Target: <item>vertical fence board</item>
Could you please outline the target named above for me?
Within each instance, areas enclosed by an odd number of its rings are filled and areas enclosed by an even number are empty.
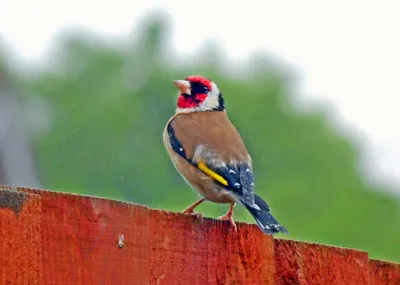
[[[375,260],[370,260],[370,271],[369,269],[370,277],[370,285],[400,285],[400,264],[390,263],[392,262],[386,262]]]
[[[44,277],[43,284],[123,284],[148,284],[149,266],[145,263],[148,259],[148,228],[147,224],[148,212],[147,207],[110,200],[60,193],[23,189],[23,191],[31,192],[40,194],[42,201],[42,249],[44,269]]]
[[[260,235],[259,229],[254,225],[238,224],[238,234],[233,229],[228,222],[217,221],[208,219],[201,220],[191,217],[159,211],[152,211],[151,226],[151,243],[153,247],[150,254],[151,266],[151,284],[195,284],[261,284],[265,285],[274,284],[274,267],[273,244],[272,238],[265,235]]]
[[[40,221],[41,217],[40,198],[38,195],[28,194],[7,190],[0,190],[0,284],[40,284],[41,270],[41,255],[40,251],[41,245]]]
[[[279,285],[289,284],[310,285],[330,284],[335,285],[354,285],[369,284],[368,267],[369,269],[367,253],[354,250],[320,245],[315,244],[275,239],[276,271],[276,284]]]

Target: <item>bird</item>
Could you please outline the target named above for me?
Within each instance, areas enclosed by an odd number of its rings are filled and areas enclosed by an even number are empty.
[[[227,116],[225,100],[216,83],[210,79],[199,75],[191,75],[182,80],[172,80],[178,89],[177,107],[175,113],[167,122],[163,132],[163,142],[170,159],[178,172],[191,188],[199,194],[200,198],[184,210],[183,214],[202,216],[193,210],[205,201],[221,204],[229,204],[229,210],[217,219],[222,220],[228,220],[237,233],[237,228],[233,216],[234,207],[238,204],[243,205],[254,218],[261,231],[269,235],[275,234],[280,232],[288,234],[287,229],[280,224],[271,213],[269,204],[254,192],[254,180],[252,159],[239,132]]]

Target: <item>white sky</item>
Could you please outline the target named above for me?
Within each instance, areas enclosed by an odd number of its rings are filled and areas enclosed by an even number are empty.
[[[283,58],[301,72],[302,83],[298,92],[309,98],[327,99],[334,104],[341,119],[359,128],[355,136],[364,135],[360,138],[364,143],[368,162],[372,165],[372,176],[394,185],[400,192],[400,114],[398,100],[400,93],[400,1],[312,1],[308,0],[298,1],[238,1],[236,5],[231,1],[172,1],[115,0],[111,1],[77,0],[0,0],[0,33],[18,57],[38,60],[50,47],[50,38],[58,29],[73,25],[86,27],[108,35],[125,35],[131,32],[136,20],[151,8],[165,7],[173,19],[173,42],[177,50],[183,53],[189,53],[199,47],[205,38],[217,38],[233,60],[240,60],[256,48],[263,48]]]

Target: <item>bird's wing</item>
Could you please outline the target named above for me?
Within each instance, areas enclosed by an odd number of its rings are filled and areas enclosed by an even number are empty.
[[[238,196],[243,203],[250,205],[254,205],[254,177],[250,157],[238,132],[223,113],[225,117],[221,116],[215,118],[213,117],[206,119],[206,115],[197,114],[183,118],[177,117],[167,126],[169,141],[172,150],[208,176],[231,191]],[[196,126],[195,131],[192,126]],[[217,129],[212,129],[214,125]],[[201,127],[206,124],[204,128]]]
[[[249,205],[254,205],[254,182],[253,173],[250,165],[246,163],[230,164],[219,167],[200,160],[195,166],[199,169],[204,173],[229,189],[243,198],[242,202]]]

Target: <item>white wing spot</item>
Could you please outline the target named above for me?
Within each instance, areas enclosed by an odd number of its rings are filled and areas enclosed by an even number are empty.
[[[183,151],[183,148],[178,149],[181,151]]]
[[[246,170],[246,173],[250,172],[250,169],[248,167]]]
[[[264,229],[268,229],[266,230],[272,229],[267,225],[264,226],[258,219],[259,223],[259,225]]]
[[[254,183],[252,181],[250,185],[253,186],[254,186]]]
[[[230,169],[229,172],[230,173],[231,173],[235,174],[236,172],[234,170]]]
[[[237,189],[238,188],[241,186],[239,183],[235,183],[234,185]]]

